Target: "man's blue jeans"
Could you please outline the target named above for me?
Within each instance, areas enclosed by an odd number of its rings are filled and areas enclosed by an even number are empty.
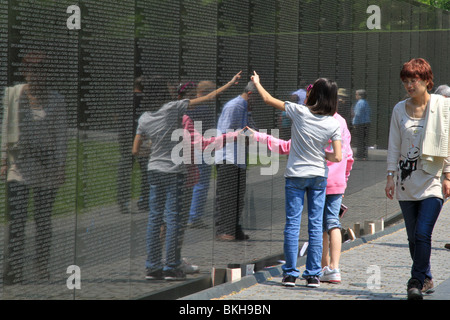
[[[437,220],[443,205],[443,200],[439,198],[433,197],[418,201],[399,201],[405,223],[409,246],[410,253],[413,263],[411,270],[411,277],[419,280],[423,284],[426,277],[432,279],[430,264],[432,231]]]
[[[284,274],[299,277],[300,273],[296,266],[299,248],[299,237],[301,221],[301,217],[304,205],[304,196],[307,195],[308,219],[308,231],[309,235],[306,268],[302,277],[315,276],[320,276],[321,272],[322,240],[323,214],[326,192],[327,179],[325,177],[303,178],[286,178],[285,190],[286,212],[286,223],[284,233],[284,250],[286,262],[282,267]]]
[[[169,270],[180,265],[181,261],[179,247],[180,243],[179,239],[181,223],[182,195],[182,191],[184,180],[184,175],[175,173],[164,173],[156,171],[149,171],[148,176],[150,188],[149,201],[149,205],[150,209],[147,230],[147,253],[146,268],[151,269],[160,269]],[[164,269],[162,265],[162,239],[160,238],[162,222],[166,222],[166,235],[165,239],[166,261]]]

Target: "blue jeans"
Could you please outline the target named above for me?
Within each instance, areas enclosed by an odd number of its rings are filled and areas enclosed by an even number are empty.
[[[189,223],[193,223],[198,221],[203,217],[207,197],[209,189],[209,186],[211,175],[212,166],[208,164],[203,163],[196,166],[199,168],[199,179],[196,185],[194,186],[190,210]]]
[[[341,226],[339,218],[339,213],[342,202],[342,194],[332,194],[330,195],[326,195],[324,210],[323,223],[323,232],[327,232],[335,228],[340,228]]]
[[[300,273],[296,266],[299,248],[299,237],[302,211],[303,211],[305,192],[307,197],[308,211],[308,224],[309,242],[307,254],[306,268],[302,276],[304,277],[321,275],[322,240],[323,214],[326,191],[327,179],[324,177],[316,177],[312,178],[286,178],[285,190],[286,212],[286,223],[284,233],[284,251],[286,262],[282,267],[283,274],[299,277]]]
[[[432,279],[430,264],[432,231],[437,220],[443,205],[443,200],[439,198],[433,197],[418,201],[399,201],[405,223],[409,246],[410,253],[413,263],[411,270],[411,277],[419,280],[423,284],[426,277]]]
[[[181,243],[180,239],[181,223],[182,194],[184,179],[184,175],[175,173],[164,173],[156,171],[148,171],[148,176],[150,188],[149,197],[149,216],[147,228],[147,253],[146,268],[151,269],[160,269],[169,270],[175,268],[180,265],[181,261],[179,247]],[[160,238],[161,228],[164,222],[166,223],[166,235],[165,239],[166,263],[164,268],[162,264],[162,239]]]

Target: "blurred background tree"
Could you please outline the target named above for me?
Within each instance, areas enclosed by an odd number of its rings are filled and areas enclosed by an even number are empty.
[[[446,10],[450,10],[450,1],[448,0],[417,0],[417,1],[422,3],[427,4],[434,7]]]

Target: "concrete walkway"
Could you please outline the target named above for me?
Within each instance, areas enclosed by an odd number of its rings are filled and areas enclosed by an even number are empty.
[[[410,270],[412,262],[410,257],[404,224],[401,222],[376,234],[357,239],[343,245],[340,265],[342,280],[341,284],[321,283],[319,288],[306,288],[306,281],[298,279],[295,287],[285,287],[281,285],[282,274],[281,265],[271,267],[250,276],[245,277],[237,282],[224,284],[184,298],[188,299],[253,300],[406,300],[406,284],[410,277]],[[433,232],[431,262],[435,293],[423,295],[425,300],[450,300],[450,295],[450,251],[444,247],[446,243],[450,243],[449,227],[450,223],[450,204],[446,202]],[[305,256],[299,260],[299,266],[301,273],[304,269]]]

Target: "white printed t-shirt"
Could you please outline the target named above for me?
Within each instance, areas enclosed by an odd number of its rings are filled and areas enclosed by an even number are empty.
[[[427,173],[422,169],[421,150],[425,120],[411,117],[406,113],[406,100],[400,102],[394,107],[391,120],[387,161],[388,165],[387,171],[397,171],[398,175],[396,185],[396,192],[397,200],[402,201],[409,201],[422,200],[429,197],[434,197],[443,198],[440,178]]]

